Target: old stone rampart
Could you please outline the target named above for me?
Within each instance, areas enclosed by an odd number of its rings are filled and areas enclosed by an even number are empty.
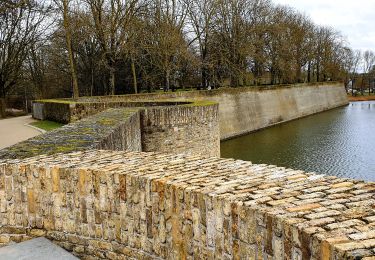
[[[36,236],[45,236],[83,259],[103,258],[112,259],[307,259],[373,259],[375,244],[374,222],[375,218],[374,183],[313,174],[269,165],[255,165],[247,162],[215,158],[204,159],[194,156],[131,152],[87,151],[26,159],[2,161],[0,165],[0,197],[1,243],[16,242]]]
[[[218,105],[211,102],[186,102],[176,103],[158,102],[147,103],[146,107],[135,107],[139,105],[146,105],[146,103],[133,102],[127,107],[122,103],[123,108],[109,109],[99,113],[90,113],[87,109],[85,113],[94,114],[84,119],[77,121],[51,132],[25,141],[0,151],[0,158],[25,158],[43,154],[49,154],[96,149],[100,149],[124,151],[135,151],[195,154],[203,157],[220,156],[220,141],[218,115]],[[69,107],[69,104],[55,102],[51,102],[56,109],[60,103],[64,107]],[[96,111],[103,110],[101,105]],[[60,106],[59,111],[63,111]]]
[[[40,120],[50,120],[66,124],[67,123],[75,122],[87,117],[106,110],[110,108],[146,107],[159,107],[178,106],[196,103],[193,101],[141,101],[117,100],[107,100],[104,102],[96,100],[82,102],[78,100],[74,101],[70,99],[50,99],[48,100],[39,100],[33,102],[33,117]]]
[[[247,162],[219,158],[220,138],[226,138],[346,104],[341,84],[316,85],[261,89],[250,88],[180,93],[84,98],[75,101],[69,100],[41,101],[34,103],[34,115],[52,119],[61,119],[71,123],[59,129],[0,151],[0,245],[18,242],[43,235],[83,259],[281,259],[305,260],[375,259],[375,184],[362,181],[315,174],[269,165],[258,165]]]
[[[96,149],[102,149],[122,151],[142,151],[141,139],[140,116],[138,109],[110,109],[77,122],[72,123],[57,129],[19,143],[11,147],[0,150],[0,159],[11,158],[21,159],[35,156],[45,154],[65,153],[69,152]]]
[[[166,153],[186,153],[198,155],[205,157],[220,156],[220,139],[219,126],[218,105],[204,105],[202,106],[178,106],[172,107],[168,106],[161,108],[151,107],[141,112],[142,146],[142,152],[155,151]]]
[[[342,83],[330,82],[323,83],[289,85],[276,87],[272,86],[264,88],[249,87],[221,89],[206,91],[191,91],[159,94],[145,94],[98,97],[83,97],[77,100],[73,101],[69,99],[57,100],[55,102],[47,101],[34,102],[34,116],[41,119],[39,115],[44,111],[44,117],[61,122],[66,122],[75,121],[102,110],[109,107],[128,106],[125,104],[149,101],[164,101],[172,105],[174,100],[198,100],[203,101],[207,100],[219,103],[220,132],[221,140],[230,138],[251,132],[277,124],[313,114],[348,104],[348,100],[346,94],[345,89]]]

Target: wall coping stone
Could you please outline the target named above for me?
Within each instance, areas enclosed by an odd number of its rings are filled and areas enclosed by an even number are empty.
[[[259,164],[231,159],[211,158],[203,159],[197,156],[179,155],[170,155],[155,153],[101,151],[94,150],[67,154],[47,155],[31,158],[0,161],[0,167],[5,175],[14,174],[18,171],[32,166],[47,169],[65,169],[64,175],[77,173],[83,170],[88,173],[86,180],[91,173],[100,172],[110,179],[125,175],[127,182],[147,183],[145,196],[140,203],[147,203],[151,195],[151,190],[156,191],[161,187],[174,191],[181,204],[187,194],[204,200],[203,208],[198,205],[206,229],[204,241],[209,244],[210,236],[221,232],[222,217],[228,216],[231,226],[224,235],[230,237],[231,244],[228,253],[234,258],[241,255],[236,248],[236,243],[243,243],[247,246],[261,248],[269,256],[279,259],[337,259],[358,259],[375,255],[375,183],[304,172],[271,165]],[[177,226],[187,220],[192,212],[186,207],[187,212],[179,216]],[[253,221],[257,228],[253,230],[254,234],[248,234],[247,224]],[[262,244],[248,240],[248,236],[261,236]],[[127,189],[125,197],[133,198],[132,190]],[[209,230],[213,226],[209,223],[215,223],[219,229]],[[114,194],[122,193],[114,187]],[[193,222],[193,229],[201,227]],[[180,248],[169,248],[168,250],[183,250]],[[278,248],[282,244],[282,250]]]
[[[71,98],[51,99],[55,102],[68,103],[95,102],[95,100],[104,101],[102,100],[119,99],[130,100],[134,99],[146,102],[149,102],[146,97],[156,97],[162,99],[158,102],[166,101],[168,102],[172,102],[175,100],[170,100],[171,97],[176,97],[183,96],[187,95],[193,97],[196,95],[205,95],[210,96],[222,93],[231,93],[261,91],[267,91],[279,89],[300,88],[311,86],[319,86],[330,87],[339,85],[343,85],[342,82],[332,81],[325,82],[317,82],[305,83],[291,84],[271,85],[257,86],[235,87],[224,87],[216,89],[206,90],[181,91],[177,92],[147,93],[129,94],[119,95],[97,96],[86,96],[80,97],[75,100]],[[35,100],[38,102],[48,102],[51,100]],[[196,101],[190,101],[191,102],[198,102]]]
[[[98,145],[107,137],[121,126],[127,123],[128,120],[133,116],[138,113],[139,109],[129,108],[123,109],[110,109],[92,116],[70,124],[19,143],[7,148],[0,150],[0,158],[24,158],[31,157],[42,154],[51,154],[64,152],[68,152],[99,148]]]

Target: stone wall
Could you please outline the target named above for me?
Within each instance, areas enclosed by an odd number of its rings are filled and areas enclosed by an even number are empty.
[[[144,108],[129,107],[125,108],[109,109],[40,136],[35,137],[0,151],[0,158],[25,158],[42,154],[49,154],[95,149],[130,151],[158,151],[166,153],[179,153],[194,154],[204,157],[220,156],[220,140],[218,116],[218,105],[213,103],[202,103],[186,104],[182,103],[178,106],[161,106],[152,106]],[[57,107],[62,104],[66,109],[69,105],[57,102],[53,104]],[[78,106],[69,106],[76,111]],[[161,105],[156,102],[152,104]],[[35,107],[39,103],[34,103]],[[140,103],[131,103],[135,105]]]
[[[375,246],[374,211],[375,184],[308,173],[267,165],[255,165],[247,162],[215,158],[204,159],[194,156],[147,153],[130,153],[103,151],[89,151],[62,155],[48,156],[13,161],[9,160],[0,162],[0,214],[1,228],[0,243],[5,244],[38,236],[45,236],[83,259],[103,258],[112,259],[286,259],[373,259]]]
[[[162,94],[144,94],[123,96],[105,97],[98,97],[97,101],[107,102],[110,100],[140,100],[144,99],[153,100],[173,99],[182,100],[207,100],[219,103],[220,133],[222,140],[234,137],[255,131],[277,124],[349,104],[348,103],[347,95],[343,84],[335,82],[324,82],[326,83],[303,84],[280,86],[272,86],[265,88],[248,87],[244,88],[231,88],[206,91],[199,91],[181,92]]]
[[[45,104],[44,103],[44,108],[46,119],[49,120],[59,122],[66,124],[67,123],[72,122],[70,116],[70,110],[72,109],[73,105],[69,103],[49,102]]]
[[[82,102],[78,101],[73,101],[69,99],[52,99],[48,100],[41,100],[33,101],[33,118],[40,120],[49,120],[59,122],[65,124],[78,121],[85,118],[106,110],[110,108],[147,107],[157,107],[185,105],[194,103],[195,102],[157,101],[130,101],[124,100],[120,101],[116,100],[107,100],[106,102],[102,102],[95,100]]]
[[[320,85],[286,88],[282,88],[257,92],[246,92],[239,95],[230,95],[223,93],[211,99],[225,105],[220,106],[220,121],[223,122],[220,127],[221,135],[222,140],[251,132],[277,124],[331,109],[348,104],[347,96],[343,84],[327,85]]]
[[[220,131],[220,135],[222,140],[251,132],[277,124],[334,108],[348,104],[348,101],[345,89],[342,83],[326,82],[327,83],[304,84],[262,88],[251,87],[241,88],[231,88],[206,91],[192,91],[161,94],[144,94],[117,96],[95,97],[83,97],[73,102],[70,106],[75,107],[71,112],[73,121],[85,117],[85,113],[92,114],[98,109],[98,103],[101,106],[119,106],[125,103],[147,101],[179,100],[190,101],[188,100],[202,101],[206,100],[219,103]],[[68,100],[63,100],[59,102],[72,102]]]
[[[0,150],[0,159],[11,158],[21,159],[43,154],[52,154],[64,152],[69,152],[96,149],[103,149],[125,151],[142,151],[141,140],[140,116],[139,109],[110,109],[79,121],[62,127],[19,143],[10,147]]]
[[[142,138],[142,152],[155,151],[167,153],[183,153],[200,155],[205,157],[220,156],[220,140],[218,110],[218,105],[212,105],[208,106],[184,106],[156,108],[149,108],[141,112]]]

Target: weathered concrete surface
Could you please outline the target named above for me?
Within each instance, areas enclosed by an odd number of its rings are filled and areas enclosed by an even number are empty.
[[[243,92],[240,94],[233,94],[224,92],[214,96],[210,99],[219,103],[220,126],[221,138],[222,140],[251,132],[277,124],[320,112],[348,104],[348,101],[345,89],[342,84],[330,85],[325,85],[320,85],[284,88],[278,88],[270,90],[256,92],[252,91]]]
[[[216,158],[203,158],[196,156],[133,152],[89,151],[0,162],[0,212],[1,228],[0,243],[7,243],[37,236],[45,236],[80,257],[89,256],[112,259],[121,258],[150,259],[299,259],[330,259],[334,260],[349,259],[374,259],[375,253],[375,183],[314,174],[270,165],[258,165],[248,162]]]
[[[0,149],[11,146],[19,142],[23,141],[41,134],[41,132],[25,125],[36,121],[29,116],[20,116],[22,117],[17,117],[5,119],[0,119]]]
[[[78,260],[78,258],[69,253],[65,250],[49,241],[48,239],[42,237],[15,244],[0,248],[0,260]]]

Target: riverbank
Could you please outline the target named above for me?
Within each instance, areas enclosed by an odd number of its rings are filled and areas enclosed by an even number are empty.
[[[375,95],[373,96],[354,96],[348,95],[348,98],[350,102],[354,102],[367,101],[374,101],[375,99]]]
[[[368,138],[375,127],[375,101],[365,101],[363,102],[352,102],[350,105],[317,114],[273,127],[221,143],[221,156],[225,158],[233,158],[252,162],[256,164],[270,164],[322,174],[326,174],[346,178],[363,179],[369,181],[375,181],[375,164],[371,158],[375,150],[375,139]]]

